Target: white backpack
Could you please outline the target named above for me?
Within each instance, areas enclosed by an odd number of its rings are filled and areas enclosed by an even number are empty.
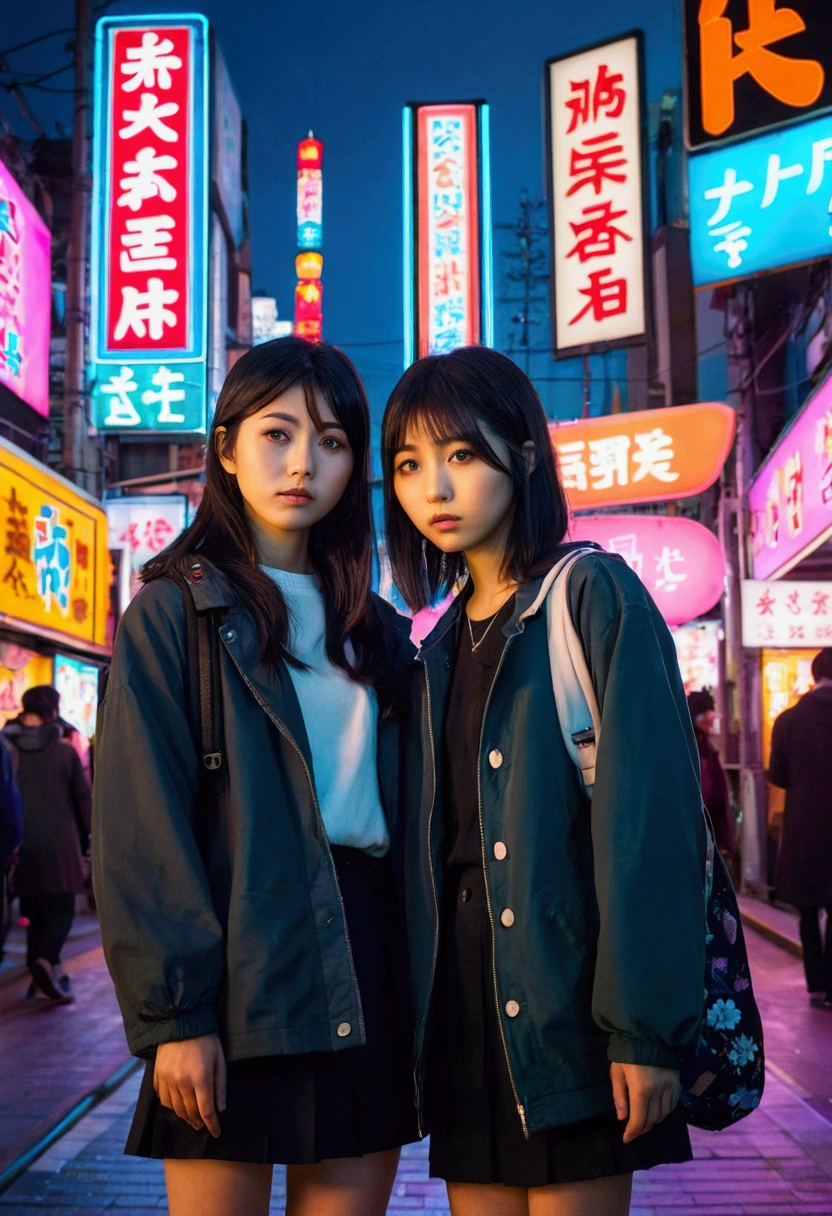
[[[594,548],[573,549],[551,569],[544,579],[537,597],[521,619],[536,613],[545,599],[547,620],[549,655],[553,689],[564,742],[571,758],[580,771],[587,795],[591,800],[595,779],[596,752],[600,737],[601,716],[582,645],[572,621],[568,598],[569,575],[576,562],[585,556],[599,551]]]

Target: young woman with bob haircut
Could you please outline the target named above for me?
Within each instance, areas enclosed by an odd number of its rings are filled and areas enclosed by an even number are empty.
[[[681,1107],[677,1051],[695,1041],[703,1007],[705,838],[693,736],[671,634],[639,579],[622,561],[599,550],[579,559],[568,580],[568,607],[583,646],[603,718],[591,806],[564,744],[555,705],[544,607],[533,608],[543,577],[567,551],[568,506],[556,470],[546,417],[532,383],[511,360],[489,349],[471,347],[417,361],[401,378],[388,403],[383,429],[387,542],[396,583],[414,612],[449,592],[461,578],[465,586],[422,646],[411,726],[405,846],[407,916],[415,1009],[417,1102],[431,1136],[431,1173],[447,1180],[452,1216],[621,1216],[629,1210],[632,1172],[692,1157]]]
[[[412,1103],[408,985],[389,855],[396,828],[400,720],[396,700],[412,662],[408,622],[371,592],[372,539],[368,482],[369,411],[363,386],[348,359],[332,346],[287,337],[256,347],[233,366],[220,393],[207,447],[205,493],[192,526],[142,572],[145,584],[121,621],[99,724],[95,794],[94,869],[103,940],[132,1052],[148,1064],[126,1152],[164,1159],[172,1216],[267,1216],[274,1163],[286,1163],[288,1216],[383,1216],[403,1143],[417,1137]],[[209,689],[193,704],[195,620],[207,620],[214,650],[209,709],[221,707],[220,768],[206,784],[199,726]]]

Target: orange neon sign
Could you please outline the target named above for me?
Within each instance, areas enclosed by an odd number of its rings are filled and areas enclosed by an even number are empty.
[[[724,403],[702,403],[690,405],[610,415],[549,426],[562,482],[572,511],[642,503],[670,501],[697,495],[709,488],[718,477],[731,448],[735,434],[736,418],[734,410]]]
[[[818,99],[824,86],[825,76],[823,66],[815,60],[794,58],[770,48],[807,29],[805,22],[795,9],[787,7],[777,9],[777,0],[748,0],[748,28],[737,33],[730,18],[725,15],[729,0],[701,0],[699,11],[702,127],[713,137],[727,133],[735,121],[734,86],[739,79],[748,74],[766,92],[782,104],[797,108],[811,107]]]

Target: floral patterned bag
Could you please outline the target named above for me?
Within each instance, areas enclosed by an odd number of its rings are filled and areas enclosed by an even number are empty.
[[[731,880],[714,838],[707,811],[702,807],[707,839],[705,881],[706,937],[703,1020],[696,1045],[680,1054],[681,1102],[688,1124],[708,1130],[721,1130],[743,1118],[761,1103],[764,1081],[763,1025],[753,993],[739,909]],[[587,797],[591,800],[595,774],[596,743],[600,736],[601,716],[580,640],[571,619],[567,598],[568,575],[576,562],[595,549],[581,548],[570,551],[545,577],[537,599],[527,613],[535,612],[545,600],[552,681],[564,743],[582,778]]]
[[[688,1124],[707,1130],[721,1130],[743,1118],[760,1104],[764,1085],[764,1052],[762,1020],[754,997],[739,909],[729,874],[709,828],[706,870],[706,938],[705,1013],[697,1044],[681,1056],[681,1102]]]

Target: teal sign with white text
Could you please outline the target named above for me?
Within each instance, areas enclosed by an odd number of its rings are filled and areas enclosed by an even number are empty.
[[[98,431],[122,431],[187,433],[202,434],[206,429],[206,371],[204,362],[181,362],[167,360],[159,363],[132,362],[96,364],[91,367],[93,420]]]

